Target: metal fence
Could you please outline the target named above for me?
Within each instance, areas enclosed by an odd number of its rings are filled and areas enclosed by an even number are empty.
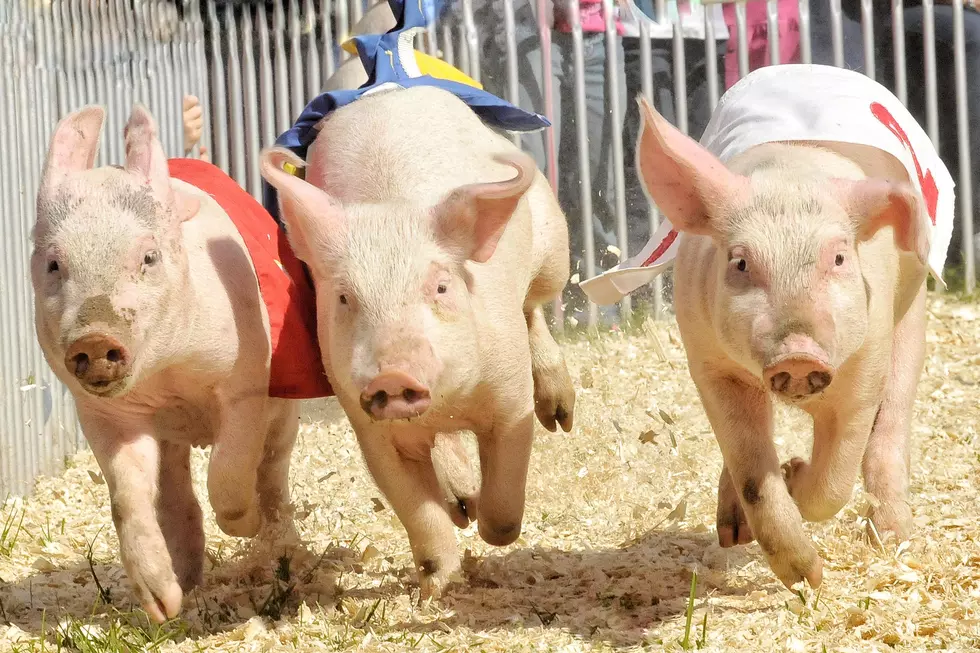
[[[5,256],[0,267],[0,495],[27,493],[37,473],[57,473],[64,457],[84,445],[70,396],[49,370],[35,341],[29,273],[30,235],[39,176],[48,139],[59,117],[90,102],[108,107],[98,165],[123,159],[122,129],[134,101],[144,102],[157,117],[165,150],[171,157],[184,155],[180,100],[186,92],[200,97],[208,115],[200,144],[209,148],[214,162],[257,198],[262,194],[256,155],[286,128],[349,54],[339,48],[368,8],[361,0],[107,0],[0,0],[0,205]],[[657,210],[628,197],[633,179],[623,129],[629,103],[615,0],[602,0],[603,30],[586,32],[575,9],[576,0],[457,0],[439,22],[419,37],[417,47],[451,62],[496,94],[549,117],[556,126],[539,134],[514,138],[536,157],[568,210],[578,276],[584,279],[631,253],[631,232],[657,227]],[[937,146],[941,141],[941,89],[954,86],[955,151],[940,150],[946,161],[959,169],[957,200],[966,285],[972,291],[975,278],[972,224],[972,184],[967,28],[980,29],[980,16],[966,14],[961,0],[940,8],[931,0],[921,2],[922,40],[916,51],[908,46],[905,3],[864,0],[793,0],[793,13],[799,28],[799,61],[854,67],[848,56],[857,37],[868,76],[886,77],[902,102],[921,104],[927,131]],[[639,89],[685,132],[692,112],[711,111],[721,94],[724,50],[709,16],[702,38],[688,38],[676,27],[666,39],[653,36],[647,23],[637,23],[638,60],[629,62],[631,79],[640,79]],[[765,5],[768,64],[780,64],[779,26],[786,2],[752,0],[735,3],[731,36],[737,37],[737,74],[745,75],[750,67],[751,5]],[[814,61],[813,27],[830,29],[831,61]],[[704,67],[705,96],[688,97],[693,62]],[[937,43],[953,53],[953,72],[937,66]],[[592,326],[602,317],[595,305],[581,305],[577,314]],[[568,32],[552,31],[552,15],[567,8]],[[659,315],[664,309],[659,279],[650,297],[650,310]],[[952,17],[951,40],[937,37],[937,10],[942,21]],[[627,297],[612,320],[628,320],[633,306]],[[673,106],[665,106],[658,86],[667,78]],[[891,25],[875,23],[883,4],[891,10]],[[910,57],[922,62],[921,71],[906,68]],[[657,15],[665,16],[665,0],[655,0]],[[885,53],[880,44],[882,34],[891,35]],[[598,138],[591,122],[604,122]],[[602,88],[598,110],[593,95]],[[563,181],[577,179],[570,192]],[[856,24],[860,36],[847,36]]]

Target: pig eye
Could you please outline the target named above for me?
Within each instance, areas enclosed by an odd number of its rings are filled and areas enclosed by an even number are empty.
[[[446,293],[448,289],[447,284],[443,283],[440,283],[437,288],[437,292],[440,294],[444,294]]]
[[[55,273],[59,271],[59,265],[57,261],[52,260],[48,263],[47,270],[48,273]]]
[[[152,266],[156,264],[159,260],[160,256],[159,250],[150,250],[144,255],[143,264],[147,266]]]
[[[736,267],[738,271],[743,272],[747,271],[747,262],[743,259],[736,259]]]
[[[348,301],[346,295],[342,294],[339,296],[339,300],[342,305],[347,305]]]
[[[836,256],[835,261],[836,266],[842,266],[844,262],[844,255],[840,253],[839,252]]]

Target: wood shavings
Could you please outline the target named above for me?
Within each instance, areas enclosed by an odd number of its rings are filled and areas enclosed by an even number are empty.
[[[205,516],[208,557],[204,585],[185,596],[182,618],[162,632],[157,650],[179,653],[194,651],[558,651],[681,650],[692,568],[698,575],[689,642],[699,641],[706,614],[703,651],[964,651],[980,649],[980,521],[974,518],[980,468],[977,399],[980,382],[980,321],[976,306],[930,295],[927,359],[913,413],[911,503],[917,527],[907,543],[884,537],[881,549],[867,537],[866,508],[874,504],[858,482],[851,501],[834,519],[805,526],[826,563],[821,589],[798,597],[774,578],[757,544],[721,550],[713,532],[721,457],[686,367],[686,358],[673,322],[646,323],[640,330],[567,340],[562,346],[578,389],[572,436],[536,430],[520,543],[499,549],[483,543],[474,524],[457,534],[464,567],[441,601],[420,603],[406,532],[370,479],[350,427],[335,407],[321,421],[303,425],[293,455],[290,488],[297,534],[252,541],[224,536],[217,528],[206,495],[207,452],[193,451],[192,471]],[[0,650],[40,651],[42,623],[50,651],[59,622],[74,623],[73,637],[97,637],[125,628],[127,633],[154,633],[134,603],[119,557],[106,486],[92,455],[76,454],[62,477],[39,479],[34,496],[0,505],[0,525],[14,511],[24,511],[23,530],[8,555],[0,552]],[[779,406],[775,436],[781,459],[809,455],[811,424],[805,415]],[[111,607],[101,601],[95,578],[106,591]],[[466,443],[477,466],[473,440]]]

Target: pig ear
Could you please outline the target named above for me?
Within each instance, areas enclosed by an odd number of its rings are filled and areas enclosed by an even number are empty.
[[[854,222],[858,240],[867,240],[874,236],[878,230],[886,226],[893,227],[897,247],[916,256],[923,265],[927,264],[930,247],[930,227],[923,215],[918,195],[909,185],[874,179],[854,180],[837,179],[833,181],[838,196]]]
[[[749,179],[733,173],[716,157],[695,141],[682,133],[657,112],[643,96],[638,96],[638,102],[643,120],[636,148],[637,168],[648,197],[666,216],[678,230],[703,235],[711,235],[718,232],[717,217],[725,207],[748,198],[750,191]]]
[[[174,191],[170,184],[170,176],[166,157],[158,137],[157,124],[147,108],[137,102],[124,129],[125,152],[126,156],[125,169],[149,181],[154,193],[174,207],[175,217],[178,223],[189,219],[196,215],[200,207],[200,200],[184,193]]]
[[[63,178],[66,173],[84,171],[93,168],[98,149],[99,140],[106,114],[102,106],[91,105],[69,115],[62,119],[57,125],[50,141],[42,180],[45,185],[55,184]]]
[[[260,156],[260,168],[263,178],[276,189],[280,208],[280,214],[285,224],[289,242],[297,257],[308,264],[312,264],[314,252],[321,251],[330,234],[342,225],[344,218],[343,207],[325,192],[304,180],[283,170],[283,165],[287,163],[298,169],[305,168],[305,162],[289,150],[281,147],[274,147],[263,150]]]
[[[436,233],[441,240],[461,248],[467,258],[480,263],[488,261],[494,252],[506,226],[524,195],[534,181],[537,168],[533,160],[524,153],[515,152],[496,156],[496,161],[513,167],[517,172],[516,176],[506,181],[466,185],[456,189],[435,208]]]

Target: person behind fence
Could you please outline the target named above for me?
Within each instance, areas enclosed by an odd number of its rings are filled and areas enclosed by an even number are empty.
[[[747,42],[744,47],[748,50],[748,73],[773,63],[770,55],[767,13],[767,6],[765,2],[756,1],[745,3]],[[799,19],[799,5],[797,0],[777,0],[778,16],[777,22],[779,64],[800,63],[801,57],[801,37]],[[728,47],[725,56],[725,86],[726,90],[735,84],[740,77],[738,65],[738,53],[741,46],[738,33],[735,4],[725,3],[723,7],[724,19],[729,31]]]
[[[626,92],[628,97],[623,128],[624,167],[627,195],[629,254],[635,254],[641,250],[650,237],[649,204],[642,190],[639,173],[635,165],[635,147],[641,122],[639,108],[635,99],[643,90],[639,21],[645,21],[651,42],[654,105],[673,124],[678,124],[677,80],[674,71],[673,41],[674,25],[680,23],[684,42],[686,118],[690,137],[699,139],[713,111],[709,101],[709,79],[707,66],[705,12],[711,11],[718,56],[718,71],[722,73],[725,44],[729,36],[720,6],[706,7],[698,0],[682,0],[666,3],[667,15],[657,16],[654,0],[636,0],[624,21],[624,64],[626,72]]]
[[[583,33],[583,71],[588,139],[588,157],[592,203],[592,224],[597,266],[615,264],[615,257],[607,248],[616,244],[611,149],[613,118],[608,110],[610,97],[607,76],[607,46],[601,0],[580,0],[578,4]],[[552,125],[557,154],[559,201],[568,218],[572,272],[584,272],[584,238],[582,223],[578,142],[576,129],[574,47],[570,16],[564,3],[547,0],[543,20],[552,33],[552,70],[548,72],[556,84]],[[535,0],[514,0],[519,105],[540,113],[545,111],[540,40]],[[488,91],[502,97],[508,97],[507,59],[507,36],[503,28],[504,12],[502,0],[475,0],[474,15],[481,41],[481,81]],[[547,169],[547,133],[537,132],[522,135],[521,147],[532,155],[541,170]],[[573,284],[565,290],[566,310],[579,320],[588,303]],[[620,106],[624,104],[625,75],[621,66],[617,68]],[[622,61],[621,41],[617,40],[614,55],[617,61]],[[621,31],[616,8],[617,30]]]
[[[959,178],[958,140],[957,133],[953,7],[950,0],[936,0],[933,11],[939,126],[939,152],[955,179]],[[968,108],[968,132],[971,166],[973,209],[973,234],[977,233],[980,223],[975,212],[980,209],[980,86],[971,78],[980,68],[980,12],[976,1],[965,1],[964,6],[965,68],[967,73],[966,96]],[[904,3],[905,51],[909,110],[921,124],[926,125],[926,106],[924,40],[926,13],[920,0],[908,0]],[[895,90],[892,20],[892,2],[874,3],[875,75],[891,90]],[[859,0],[841,0],[844,67],[866,72],[861,27],[861,4]],[[812,56],[813,63],[834,64],[832,29],[830,18],[829,0],[815,0],[810,3]],[[948,252],[948,266],[961,265],[963,244],[960,229],[954,229]],[[980,254],[980,240],[975,235],[974,251]]]

